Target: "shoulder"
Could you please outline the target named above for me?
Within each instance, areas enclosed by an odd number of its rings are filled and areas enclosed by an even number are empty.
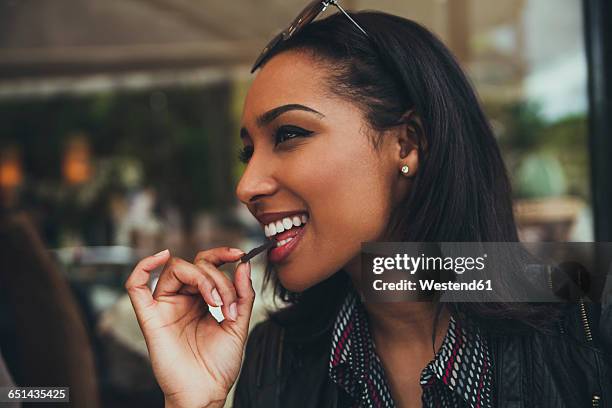
[[[596,394],[602,396],[601,384],[609,384],[612,380],[612,361],[610,349],[606,347],[602,334],[603,318],[601,304],[593,303],[560,304],[560,319],[554,319],[550,328],[546,330],[536,327],[530,327],[512,333],[486,330],[489,348],[492,353],[493,373],[497,387],[497,400],[507,403],[520,399],[528,401],[536,406],[561,406],[559,401],[564,401],[565,406],[582,406]]]
[[[268,319],[255,325],[248,336],[242,367],[236,387],[234,399],[234,407],[274,407],[282,385],[287,383],[289,376],[298,383],[304,383],[313,378],[324,378],[323,374],[312,377],[313,372],[325,372],[325,366],[329,357],[329,349],[327,336],[307,337],[299,337],[303,332],[298,325],[283,325],[272,318]]]
[[[273,367],[276,365],[275,346],[281,341],[281,332],[280,327],[270,320],[266,320],[255,325],[250,332],[247,341],[241,369],[234,393],[233,404],[233,408],[242,408],[260,406],[266,406],[260,404],[259,400],[265,393],[260,392],[265,383],[273,383],[275,378],[271,375]]]
[[[248,336],[243,365],[245,368],[257,371],[257,382],[261,383],[266,375],[262,372],[268,373],[273,372],[278,374],[291,368],[288,363],[293,363],[295,359],[319,357],[323,354],[328,353],[331,342],[331,334],[336,313],[316,313],[311,309],[311,313],[307,313],[308,305],[290,305],[269,315],[267,319],[255,325]]]
[[[271,319],[269,318],[256,324],[250,332],[247,341],[246,352],[261,350],[271,351],[274,347],[274,343],[278,342],[283,334],[283,328]]]
[[[247,340],[244,365],[250,365],[254,364],[260,367],[264,365],[271,366],[275,363],[278,367],[274,371],[280,371],[283,367],[282,360],[289,358],[297,352],[301,354],[317,353],[328,349],[331,341],[331,326],[326,318],[317,319],[312,316],[302,316],[297,319],[293,317],[289,319],[287,315],[292,315],[292,306],[284,310],[271,314],[267,319],[255,325],[251,331]]]
[[[611,330],[612,318],[612,310],[611,305],[607,305],[597,302],[586,302],[583,301],[565,306],[565,310],[560,327],[561,336],[565,341],[570,342],[576,347],[586,347],[598,353],[606,355],[606,353],[612,362],[612,336]]]
[[[494,354],[502,354],[497,357],[503,358],[503,354],[519,356],[521,354],[529,354],[529,358],[556,361],[565,359],[574,360],[578,358],[594,361],[599,360],[612,362],[612,341],[610,325],[612,321],[610,306],[603,306],[599,303],[578,302],[570,304],[559,304],[559,317],[551,320],[551,323],[546,328],[525,326],[520,330],[512,332],[505,332],[485,330],[491,343]]]
[[[243,367],[248,368],[257,368],[258,373],[262,371],[280,371],[283,367],[283,361],[299,350],[300,353],[306,353],[310,350],[319,348],[320,344],[325,344],[331,331],[327,326],[321,324],[321,320],[316,320],[311,317],[302,316],[298,319],[287,319],[286,316],[290,314],[291,310],[285,310],[271,314],[266,320],[256,324],[249,333],[246,346]],[[261,379],[264,374],[256,376]]]
[[[243,367],[243,371],[254,381],[259,385],[269,382],[275,382],[282,375],[294,372],[296,366],[306,366],[319,367],[323,360],[329,357],[331,342],[331,335],[339,307],[345,296],[349,287],[346,283],[349,278],[343,274],[336,274],[331,278],[302,293],[300,300],[270,314],[266,320],[255,325],[251,331],[247,340]]]
[[[282,352],[282,346],[285,329],[269,318],[268,319],[256,324],[250,332],[247,341],[241,374],[241,378],[246,375],[250,381],[254,381],[257,385],[261,385],[266,375],[273,369],[279,357],[279,353]]]

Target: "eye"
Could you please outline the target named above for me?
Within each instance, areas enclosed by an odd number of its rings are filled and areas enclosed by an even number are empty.
[[[251,157],[253,153],[253,146],[249,145],[247,145],[240,149],[238,153],[238,158],[242,163],[247,164]]]
[[[274,142],[275,146],[276,146],[288,140],[293,139],[299,137],[305,137],[310,136],[313,132],[299,127],[290,125],[288,125],[279,127],[275,132],[274,137]],[[238,158],[242,163],[247,164],[252,156],[254,151],[253,145],[247,145],[238,151]]]
[[[277,129],[275,133],[274,140],[275,145],[278,145],[289,139],[293,139],[297,137],[305,137],[310,136],[313,132],[296,126],[286,125],[287,126],[282,126]]]

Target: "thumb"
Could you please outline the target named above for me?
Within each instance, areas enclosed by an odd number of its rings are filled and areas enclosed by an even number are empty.
[[[228,324],[236,326],[235,328],[238,329],[245,338],[248,333],[248,329],[255,297],[255,292],[252,284],[251,275],[251,266],[250,261],[244,263],[240,262],[237,267],[234,274],[234,284],[238,298],[236,302],[237,312],[237,318],[235,322],[226,319],[222,324]]]

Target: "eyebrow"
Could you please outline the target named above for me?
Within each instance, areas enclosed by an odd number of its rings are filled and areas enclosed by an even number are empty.
[[[259,116],[256,121],[258,127],[263,127],[271,123],[275,119],[281,115],[287,112],[295,110],[303,111],[313,113],[319,116],[324,118],[326,116],[321,113],[307,106],[299,104],[287,104],[272,109]],[[243,126],[240,130],[240,138],[244,138],[248,136],[247,130]]]
[[[296,110],[304,111],[316,114],[321,117],[326,117],[323,114],[313,109],[303,105],[299,104],[287,104],[272,109],[263,114],[258,117],[256,122],[259,127],[263,127],[267,125],[279,116],[289,111]]]

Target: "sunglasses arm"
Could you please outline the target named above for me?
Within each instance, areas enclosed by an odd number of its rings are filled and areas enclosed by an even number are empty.
[[[353,18],[339,5],[337,0],[331,0],[324,2],[326,8],[329,4],[331,4],[338,8],[358,29],[367,37],[368,35],[367,33]]]

